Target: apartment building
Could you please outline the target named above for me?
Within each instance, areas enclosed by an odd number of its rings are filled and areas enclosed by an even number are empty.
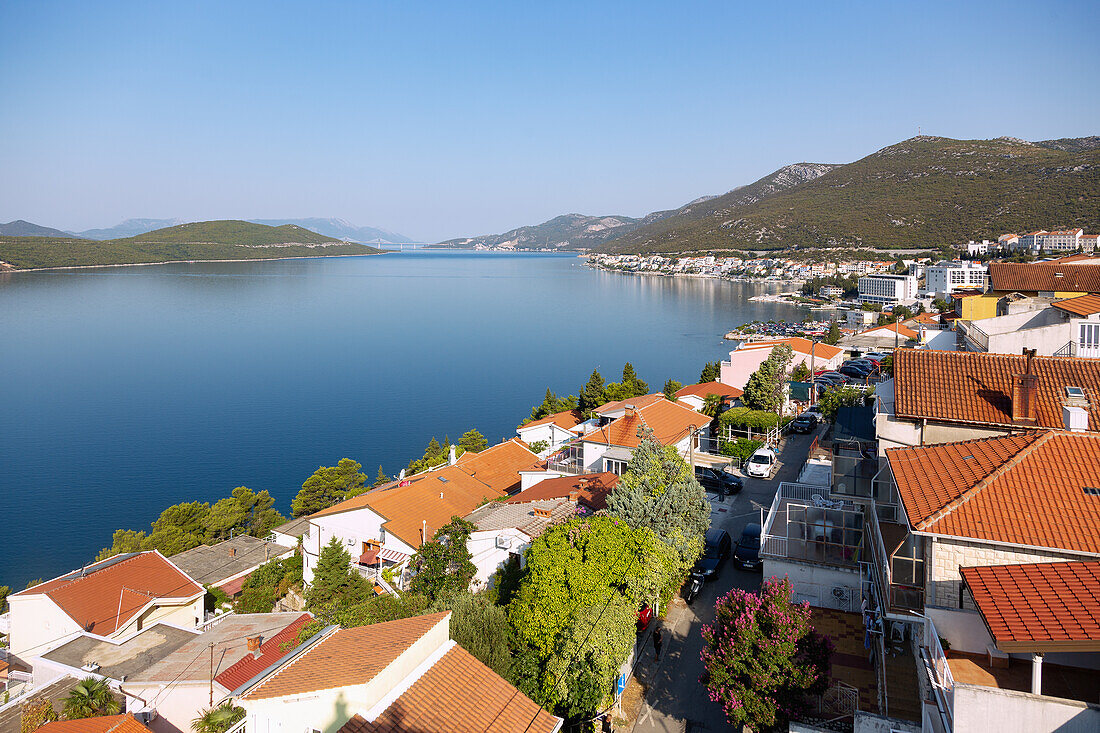
[[[887,305],[906,304],[915,301],[917,297],[917,278],[911,275],[875,274],[860,277],[858,284],[860,302]]]
[[[977,262],[955,260],[957,261],[943,261],[927,267],[925,290],[930,297],[946,297],[956,290],[963,289],[985,289],[988,273],[987,265]]]

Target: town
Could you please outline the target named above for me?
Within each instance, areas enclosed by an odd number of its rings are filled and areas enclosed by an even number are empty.
[[[548,392],[508,439],[492,446],[474,429],[456,443],[433,443],[396,478],[380,474],[372,485],[351,458],[307,478],[286,522],[266,494],[240,489],[216,505],[182,504],[165,511],[148,534],[121,530],[95,561],[6,596],[0,655],[0,731],[65,731],[57,716],[105,721],[96,731],[453,731],[666,730],[661,721],[694,720],[701,726],[747,725],[751,730],[948,732],[1098,730],[1100,723],[1100,257],[1090,256],[1096,239],[1079,231],[1036,233],[973,246],[978,261],[909,262],[905,272],[834,270],[859,274],[853,308],[799,336],[773,332],[739,338],[725,360],[702,365],[698,383],[651,389],[627,363],[618,383],[595,371],[574,397]]]

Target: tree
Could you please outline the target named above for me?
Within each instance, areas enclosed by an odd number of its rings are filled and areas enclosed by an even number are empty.
[[[841,336],[839,326],[836,320],[832,320],[830,324],[828,332],[825,338],[825,342],[830,345],[836,345],[839,341]]]
[[[808,382],[811,376],[809,367],[805,361],[800,361],[792,370],[790,376],[791,381],[800,382]]]
[[[828,388],[819,400],[818,404],[824,417],[831,422],[835,420],[839,407],[854,406],[862,404],[866,394],[864,390],[854,386],[845,385]]]
[[[335,535],[320,553],[312,582],[306,593],[306,602],[311,611],[319,612],[324,611],[331,612],[334,606],[347,605],[361,601],[367,590],[366,581],[361,575],[350,567],[351,557]]]
[[[506,679],[510,679],[511,654],[510,643],[510,628],[505,608],[494,604],[485,593],[472,594],[464,591],[453,597],[448,605],[453,614],[450,624],[450,637],[464,649]]]
[[[594,370],[579,397],[579,409],[583,414],[588,415],[596,408],[608,401],[604,379],[598,370]]]
[[[564,397],[559,397],[548,388],[547,389],[543,402],[532,409],[531,414],[527,421],[537,420],[561,412],[568,411],[577,409],[578,404],[577,397],[571,395]]]
[[[669,401],[677,401],[676,393],[683,387],[683,384],[671,378],[666,381],[663,390],[664,395]]]
[[[705,365],[700,375],[699,383],[703,383],[719,381],[720,375],[720,362],[708,362]]]
[[[22,704],[20,708],[20,733],[32,733],[47,723],[57,721],[59,716],[48,698],[34,698]]]
[[[63,714],[66,719],[80,719],[108,715],[117,715],[121,707],[105,680],[89,676],[78,682],[63,701]]]
[[[332,623],[347,628],[351,628],[421,615],[427,612],[430,604],[425,596],[409,592],[405,592],[398,598],[388,594],[377,596],[370,594],[353,602],[331,603],[322,610],[313,621],[306,624],[298,633],[297,642],[302,643]]]
[[[0,614],[4,613],[7,608],[7,597],[11,592],[11,587],[4,585],[0,587]]]
[[[938,312],[943,313],[949,311],[951,308],[950,304],[945,299],[937,297],[932,302],[932,307],[936,309]]]
[[[724,401],[723,397],[715,394],[708,394],[704,399],[704,403],[700,410],[700,413],[711,418],[715,418],[720,414]]]
[[[477,569],[466,546],[470,534],[476,530],[475,525],[455,515],[448,524],[440,528],[434,535],[431,541],[423,543],[410,562],[410,567],[414,574],[409,588],[412,592],[424,595],[433,602],[441,598],[445,599],[468,590]]]
[[[484,436],[476,429],[471,429],[463,434],[459,440],[458,447],[464,451],[473,452],[478,452],[488,447],[488,442]]]
[[[194,733],[224,733],[245,717],[246,712],[243,708],[237,707],[228,701],[217,706],[204,710],[200,716],[191,721],[191,728]]]
[[[292,502],[292,513],[295,518],[315,513],[361,493],[365,490],[366,475],[361,472],[361,464],[349,458],[342,458],[335,467],[319,467],[304,483]]]
[[[381,465],[379,465],[378,472],[375,480],[373,484],[372,483],[372,488],[377,488],[391,481],[390,477],[385,474]]]
[[[255,493],[246,487],[242,486],[232,489],[231,496],[239,507],[243,518],[242,524],[237,527],[242,528],[249,535],[262,538],[267,536],[272,529],[286,522],[286,518],[274,508],[275,500],[266,489]]]
[[[812,628],[809,604],[793,602],[790,579],[766,579],[758,595],[735,588],[717,601],[715,623],[702,626],[704,645],[701,655],[705,670],[702,678],[711,699],[721,705],[730,724],[734,726],[748,725],[755,731],[786,731],[790,721],[807,711],[807,698],[824,692],[828,683],[831,643]]]
[[[628,362],[623,367],[621,384],[629,389],[630,393],[629,397],[635,397],[645,395],[649,393],[649,385],[638,377],[632,364]]]
[[[783,393],[789,365],[793,358],[793,351],[789,345],[782,344],[773,348],[768,357],[747,380],[741,402],[752,409],[778,412],[783,402]]]

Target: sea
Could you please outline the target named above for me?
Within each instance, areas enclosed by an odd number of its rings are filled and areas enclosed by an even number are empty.
[[[477,428],[493,443],[508,438],[549,388],[560,394],[576,394],[597,367],[608,381],[618,381],[625,361],[657,392],[668,378],[693,384],[705,362],[725,359],[731,346],[721,335],[751,320],[803,320],[809,311],[789,304],[748,302],[752,295],[783,289],[783,285],[612,273],[589,268],[574,254],[522,254],[420,249],[376,256],[98,268],[0,274],[0,514],[5,542],[0,555],[0,584],[21,590],[31,578],[50,578],[91,561],[117,528],[144,529],[170,504],[194,500],[214,502],[238,486],[270,491],[284,515],[301,484],[317,467],[353,457],[372,481],[380,467],[391,476],[421,454],[431,438],[457,440],[466,429]]]

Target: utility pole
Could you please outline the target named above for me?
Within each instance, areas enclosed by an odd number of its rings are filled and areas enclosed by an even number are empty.
[[[213,653],[214,649],[214,644],[210,643],[209,647],[210,657],[210,667],[209,690],[209,706],[213,706],[213,690],[214,668],[214,663],[213,661],[214,657]]]

